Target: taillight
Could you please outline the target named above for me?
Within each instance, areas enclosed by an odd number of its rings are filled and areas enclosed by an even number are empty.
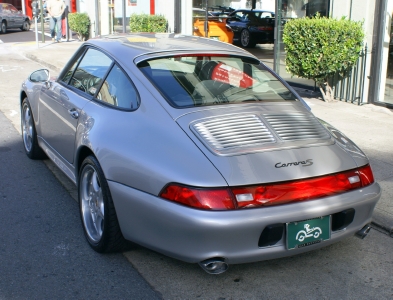
[[[210,210],[226,210],[235,208],[233,197],[229,189],[227,188],[216,189],[196,188],[189,187],[173,184],[171,184],[164,188],[160,195],[162,198],[183,204],[191,207]]]
[[[257,29],[261,31],[272,31],[274,28],[270,26],[258,26]]]
[[[342,193],[352,190],[364,187],[373,183],[374,179],[371,167],[368,165],[358,169],[330,175],[315,178],[279,183],[244,187],[222,188],[195,188],[172,184],[164,188],[160,195],[160,197],[186,205],[191,207],[210,210],[226,210],[277,205],[314,199]]]

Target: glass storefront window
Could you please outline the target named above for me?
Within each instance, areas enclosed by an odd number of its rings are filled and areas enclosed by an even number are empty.
[[[287,22],[292,19],[315,16],[316,14],[329,17],[329,0],[276,0],[278,10],[276,13],[276,18],[278,18],[277,39],[275,43],[274,55],[275,59],[274,66],[274,70],[282,77],[290,83],[309,86],[314,86],[315,84],[313,80],[306,79],[302,78],[292,77],[293,76],[285,71],[285,47],[282,40],[282,36],[284,27]]]

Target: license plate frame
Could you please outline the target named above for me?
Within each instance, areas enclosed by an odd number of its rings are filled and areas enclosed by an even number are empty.
[[[331,237],[331,215],[316,218],[286,223],[286,249],[291,250],[308,246],[319,243],[325,240],[329,240]]]

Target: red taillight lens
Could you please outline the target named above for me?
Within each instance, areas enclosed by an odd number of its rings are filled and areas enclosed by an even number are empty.
[[[341,193],[366,186],[374,182],[372,171],[369,165],[359,169],[312,179],[260,186],[237,188],[232,188],[232,191],[236,198],[239,208],[276,205],[319,198]]]
[[[258,26],[257,29],[261,31],[272,31],[274,28],[270,26]]]
[[[180,203],[191,207],[210,210],[229,210],[239,208],[245,208],[278,205],[288,203],[315,199],[345,192],[364,187],[373,183],[374,179],[371,167],[368,165],[358,169],[345,172],[316,178],[259,186],[224,188],[195,188],[172,184],[164,188],[160,195],[162,198]]]
[[[194,188],[176,185],[169,185],[164,189],[160,195],[163,198],[196,208],[206,209],[211,210],[220,210],[235,209],[234,201],[229,189],[199,189]]]

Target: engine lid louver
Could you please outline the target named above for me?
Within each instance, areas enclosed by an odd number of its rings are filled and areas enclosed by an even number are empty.
[[[284,141],[291,141],[309,139],[328,139],[330,136],[327,131],[313,115],[299,114],[264,114],[263,117],[269,124],[279,137],[281,139]]]
[[[271,133],[260,119],[255,115],[244,115],[246,116],[241,116],[217,118],[207,121],[194,124],[193,126],[197,133],[213,148],[217,150],[228,149],[234,147],[243,147],[260,144],[270,143],[274,143],[275,139]]]
[[[252,114],[244,115],[240,114],[226,115],[218,116],[195,121],[190,124],[190,128],[199,139],[214,153],[218,155],[235,155],[272,150],[292,148],[306,146],[325,144],[329,144],[333,143],[328,132],[313,115],[300,113],[296,114],[264,114],[260,115]]]

